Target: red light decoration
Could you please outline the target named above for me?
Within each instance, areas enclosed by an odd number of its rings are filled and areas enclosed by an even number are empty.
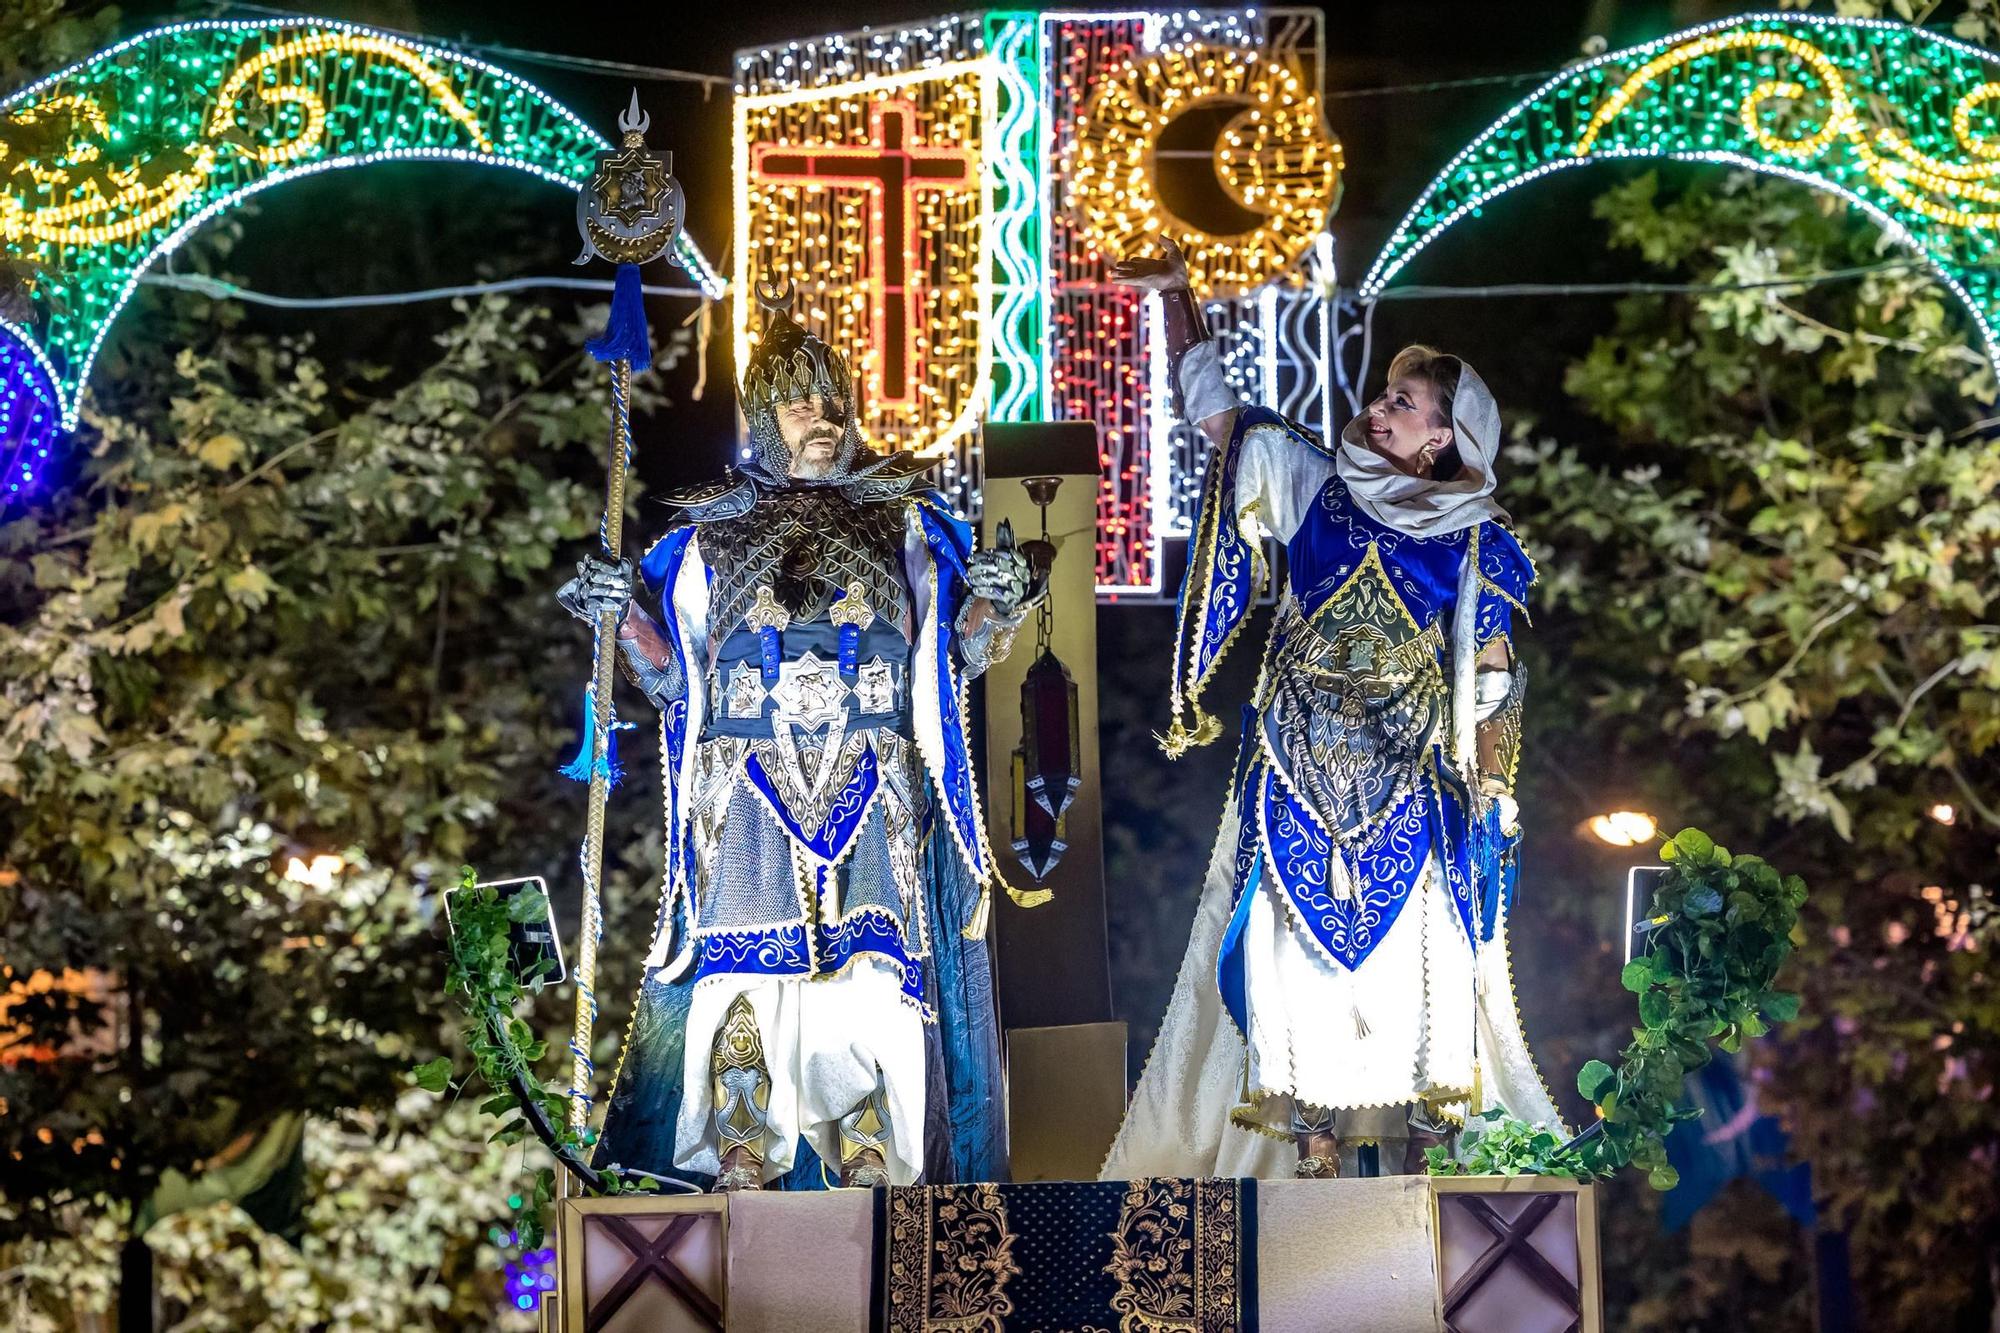
[[[803,185],[807,188],[862,189],[869,191],[870,302],[874,348],[881,349],[867,387],[870,403],[907,404],[921,375],[919,349],[915,335],[922,297],[910,264],[916,191],[927,189],[970,190],[979,186],[976,155],[964,149],[917,143],[918,109],[906,100],[877,103],[869,112],[870,144],[856,146],[799,148],[767,143],[752,146],[752,178],[760,182]]]

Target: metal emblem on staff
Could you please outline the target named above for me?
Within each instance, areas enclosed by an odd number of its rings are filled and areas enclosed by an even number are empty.
[[[644,137],[650,126],[650,115],[640,110],[635,89],[629,107],[619,115],[620,147],[598,154],[592,178],[577,197],[577,224],[585,246],[574,263],[581,266],[595,256],[617,264],[644,265],[670,251],[685,220],[682,189],[672,173],[672,153],[649,150]],[[678,256],[668,255],[670,262],[680,263]]]

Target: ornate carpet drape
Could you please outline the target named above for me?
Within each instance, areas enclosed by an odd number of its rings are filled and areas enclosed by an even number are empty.
[[[892,1187],[876,1191],[872,1327],[880,1333],[1001,1333],[1005,1330],[1185,1330],[1189,1333],[1246,1333],[1256,1327],[1255,1180],[1154,1178],[1129,1181],[1018,1185],[970,1184]]]

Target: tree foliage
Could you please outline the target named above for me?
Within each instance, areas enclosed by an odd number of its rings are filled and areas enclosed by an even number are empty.
[[[503,1264],[516,1249],[496,1219],[505,1218],[518,1177],[515,1161],[484,1141],[485,1119],[469,1101],[442,1107],[426,1094],[410,1091],[380,1109],[313,1120],[304,1138],[306,1204],[297,1245],[270,1235],[230,1202],[172,1214],[147,1233],[157,1263],[164,1327],[178,1333],[313,1329],[329,1333],[403,1333],[420,1328],[474,1328],[506,1333],[534,1326],[505,1300]],[[123,1210],[80,1209],[67,1235],[0,1245],[9,1284],[0,1300],[13,1333],[63,1333],[112,1308]]]
[[[593,532],[600,504],[592,446],[603,430],[602,378],[542,312],[493,301],[462,307],[428,367],[396,384],[375,369],[324,367],[303,342],[244,334],[195,318],[167,328],[172,354],[125,353],[128,372],[95,393],[82,437],[90,454],[75,484],[0,528],[0,688],[8,721],[0,736],[0,861],[11,884],[0,933],[14,1035],[46,1057],[0,1070],[12,1226],[53,1218],[64,1202],[99,1195],[142,1199],[160,1172],[209,1159],[243,1131],[249,1114],[381,1105],[436,1036],[444,957],[427,929],[436,889],[474,848],[497,863],[554,861],[570,838],[571,801],[551,769],[575,701],[559,683],[580,673],[577,638],[546,603],[555,550]],[[289,865],[337,855],[346,868],[315,884],[285,877]],[[140,1040],[94,1046],[108,1022],[134,1019]]]
[[[1568,377],[1568,390],[1602,429],[1570,445],[1524,436],[1509,452],[1507,492],[1541,564],[1544,604],[1531,650],[1550,772],[1526,765],[1533,800],[1573,807],[1564,785],[1604,787],[1615,773],[1664,814],[1761,849],[1814,884],[1797,972],[1805,1017],[1761,1058],[1762,1096],[1781,1110],[1814,1174],[1827,1224],[1851,1231],[1859,1286],[1882,1325],[1901,1327],[1989,1308],[2000,1218],[1992,1095],[2000,1011],[1988,969],[1996,936],[1989,911],[2000,783],[2000,624],[2000,450],[1994,446],[1994,375],[1952,295],[1841,203],[1782,182],[1712,173],[1632,178],[1598,200],[1612,240],[1661,277],[1739,289],[1631,297]],[[1844,282],[1792,287],[1754,285],[1860,267],[1874,270]]]

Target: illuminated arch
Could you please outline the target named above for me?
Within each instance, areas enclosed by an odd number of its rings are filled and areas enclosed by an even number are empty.
[[[580,187],[607,142],[578,116],[532,84],[489,63],[364,27],[313,18],[179,23],[126,40],[0,101],[0,240],[22,286],[15,320],[0,320],[0,442],[0,495],[22,489],[22,470],[45,445],[31,431],[75,427],[80,389],[109,329],[145,271],[205,222],[257,192],[310,173],[391,160],[438,159],[517,168],[569,190]],[[684,233],[677,254],[708,296],[720,296],[723,282]]]
[[[1510,109],[1452,159],[1401,220],[1361,286],[1362,299],[1373,299],[1420,250],[1496,196],[1554,171],[1607,159],[1670,159],[1722,163],[1782,176],[1845,196],[1923,258],[1965,303],[1993,356],[2000,348],[2000,268],[2000,55],[1899,22],[1763,13],[1706,25],[1570,67]]]

